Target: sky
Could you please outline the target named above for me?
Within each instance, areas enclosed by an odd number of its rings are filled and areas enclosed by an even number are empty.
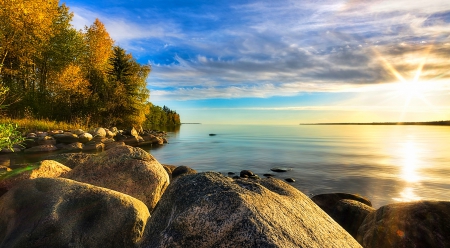
[[[150,101],[157,105],[165,105],[179,113],[182,123],[294,125],[301,123],[340,122],[381,122],[450,120],[450,0],[413,1],[409,0],[349,0],[345,1],[333,0],[279,0],[275,1],[229,0],[208,1],[204,0],[107,0],[70,0],[64,2],[74,14],[72,24],[78,29],[92,25],[96,17],[103,22],[114,41],[134,56],[139,63],[151,65],[152,71],[147,81],[151,92]]]

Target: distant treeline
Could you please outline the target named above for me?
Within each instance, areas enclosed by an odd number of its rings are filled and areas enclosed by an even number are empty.
[[[152,105],[150,109],[150,114],[148,115],[146,120],[144,124],[144,128],[160,127],[175,126],[180,125],[180,116],[176,112],[165,106],[162,109],[160,106]]]
[[[81,30],[76,30],[71,24],[73,15],[65,4],[59,5],[59,1],[40,1],[18,0],[14,1],[2,1],[0,9],[0,91],[4,97],[2,105],[7,107],[3,114],[12,118],[46,119],[51,120],[82,123],[88,126],[111,126],[126,127],[143,125],[147,122],[173,125],[179,122],[179,115],[170,109],[153,106],[148,100],[151,92],[146,88],[146,80],[151,70],[151,65],[140,65],[133,56],[115,43],[100,20],[96,19],[92,25]]]
[[[450,126],[450,120],[445,120],[447,121],[440,121],[420,122],[381,122],[361,123],[308,123],[303,123],[299,125],[435,125],[446,126]]]

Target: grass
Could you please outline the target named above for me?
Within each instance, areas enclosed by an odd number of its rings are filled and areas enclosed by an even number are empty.
[[[13,123],[17,124],[19,128],[22,133],[26,133],[40,131],[62,130],[66,130],[68,131],[78,129],[89,130],[89,127],[84,124],[80,122],[69,123],[65,122],[54,121],[41,119],[15,119],[4,117],[0,119],[0,123]]]

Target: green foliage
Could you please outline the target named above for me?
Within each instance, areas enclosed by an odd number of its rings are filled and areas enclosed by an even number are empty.
[[[147,118],[145,124],[145,128],[159,127],[172,126],[177,126],[181,124],[180,120],[180,116],[176,112],[165,106],[161,108],[162,107],[155,105],[150,104],[152,103],[148,103],[150,106],[150,112],[147,116]]]
[[[12,150],[13,152],[13,146],[21,143],[25,140],[21,133],[18,129],[18,124],[7,123],[5,124],[0,124],[0,149],[6,148]]]

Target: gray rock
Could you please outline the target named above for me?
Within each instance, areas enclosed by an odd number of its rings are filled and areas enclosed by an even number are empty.
[[[100,142],[91,141],[87,143],[86,143],[83,148],[83,151],[95,151],[99,152],[104,151],[105,146],[104,144]]]
[[[169,175],[169,179],[172,180],[172,172],[178,167],[174,165],[172,165],[162,164],[162,165],[168,174]]]
[[[79,142],[84,143],[86,143],[92,140],[93,138],[93,136],[89,133],[82,133],[84,134],[80,134],[79,137]]]
[[[63,148],[62,149],[63,151],[70,152],[82,151],[84,146],[82,143],[78,142],[74,143],[72,143],[67,145]]]
[[[47,152],[58,150],[58,148],[54,145],[41,145],[39,146],[35,146],[24,150],[24,152],[29,153]]]
[[[51,136],[40,136],[37,140],[38,145],[56,145],[57,141]]]
[[[77,135],[69,132],[66,132],[62,134],[56,134],[53,136],[56,140],[56,141],[60,143],[69,144],[79,142],[79,139]]]
[[[149,216],[149,212],[144,204],[138,200],[127,195],[110,190],[66,179],[40,178],[25,181],[13,188],[0,198],[0,247],[134,247],[141,237],[146,223]]]
[[[388,247],[450,247],[450,201],[417,201],[419,202],[398,203],[386,205],[371,213],[365,218],[358,231],[357,239],[363,246],[368,248],[375,247],[379,248]]]
[[[276,179],[270,178],[257,181],[242,179],[233,180],[218,173],[208,172],[180,177],[172,182],[162,197],[146,227],[145,233],[140,245],[144,247],[287,247],[361,247],[358,243],[342,228],[327,215],[305,195],[288,184]]]
[[[53,154],[45,157],[44,160],[53,160],[58,162],[72,169],[79,165],[86,163],[88,160],[98,155],[94,154],[82,153],[62,153],[60,154]]]
[[[19,168],[14,171],[14,173],[7,177],[0,180],[0,188],[3,188],[9,190],[16,185],[22,181],[29,179],[44,177],[49,178],[59,177],[69,172],[71,169],[56,161],[50,160],[43,160],[36,164],[22,168]]]
[[[99,136],[103,138],[106,137],[106,130],[104,128],[98,127],[100,128],[96,128],[93,132],[92,134],[95,138],[95,136]]]
[[[83,134],[84,132],[85,134],[85,131],[81,129],[75,129],[77,130],[73,130],[72,133],[75,134],[79,136]]]
[[[172,179],[174,179],[181,176],[181,175],[185,175],[196,174],[197,172],[197,171],[189,167],[185,166],[178,166],[172,171],[171,176],[172,174]]]
[[[369,214],[375,211],[375,209],[365,204],[354,200],[344,199],[337,202],[333,211],[329,215],[339,224],[350,234],[356,239],[357,237],[358,230],[364,220],[367,216]]]
[[[134,197],[144,202],[151,211],[159,200],[169,183],[169,179],[168,175],[162,166],[155,158],[145,151],[137,147],[123,146],[118,146],[99,154],[86,162],[74,168],[71,172],[67,174],[63,177],[118,191]]]

